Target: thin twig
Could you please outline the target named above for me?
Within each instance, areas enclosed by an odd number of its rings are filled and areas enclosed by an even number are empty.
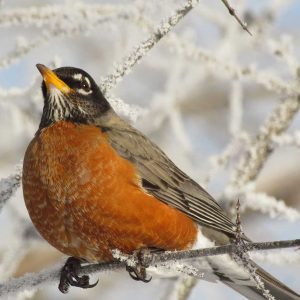
[[[257,289],[261,291],[264,297],[268,300],[275,300],[275,299],[268,289],[266,289],[265,285],[261,277],[256,272],[257,267],[253,263],[253,262],[250,258],[249,254],[247,251],[247,245],[245,241],[242,237],[244,234],[242,230],[241,224],[240,207],[240,203],[239,198],[236,204],[236,232],[235,243],[237,246],[237,250],[232,256],[238,264],[242,265],[244,269],[249,275],[251,279],[255,282]]]
[[[235,238],[238,244],[239,243],[241,242],[239,241],[243,241],[242,236],[243,232],[242,231],[241,225],[240,208],[240,202],[238,198],[236,205],[236,234]]]
[[[232,7],[230,5],[227,0],[221,0],[228,10],[228,11],[237,21],[243,29],[244,30],[247,32],[248,32],[248,34],[252,36],[252,34],[249,30],[247,26],[247,24],[246,24],[242,21],[241,20],[236,14],[235,9]]]

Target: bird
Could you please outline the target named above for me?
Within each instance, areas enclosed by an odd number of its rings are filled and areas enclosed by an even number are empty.
[[[42,92],[44,100],[43,110],[38,130],[28,146],[24,156],[22,182],[24,199],[30,218],[41,236],[57,249],[70,257],[61,271],[59,289],[63,292],[67,292],[70,285],[89,289],[97,284],[90,284],[88,275],[78,276],[78,269],[83,262],[105,262],[113,260],[112,250],[117,249],[126,254],[140,253],[144,250],[165,251],[192,249],[195,245],[207,240],[215,245],[223,245],[231,243],[236,239],[236,226],[212,196],[195,181],[177,167],[159,147],[115,112],[95,81],[88,73],[81,69],[73,67],[63,67],[52,70],[41,64],[36,65],[42,76]],[[248,299],[265,299],[264,291],[260,290],[247,272],[240,272],[238,263],[228,254],[224,260],[214,257],[206,258],[207,264],[211,269],[216,278]],[[277,299],[300,299],[299,295],[257,265],[252,262],[265,288]],[[135,280],[150,281],[146,277],[145,267],[142,263],[139,268],[128,267],[127,271]],[[248,237],[242,236],[245,242],[249,241]]]

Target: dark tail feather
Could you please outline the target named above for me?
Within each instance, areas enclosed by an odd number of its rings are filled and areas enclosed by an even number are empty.
[[[269,290],[270,294],[277,300],[300,300],[300,295],[295,292],[286,286],[264,270],[257,265],[251,261],[252,265],[257,268],[256,273],[260,278],[264,284],[266,290]],[[236,282],[225,276],[219,274],[219,276],[223,283],[224,283],[250,300],[260,300],[266,299],[261,290],[260,290],[255,286],[252,286],[249,281],[249,286],[246,281],[244,286],[241,282]]]

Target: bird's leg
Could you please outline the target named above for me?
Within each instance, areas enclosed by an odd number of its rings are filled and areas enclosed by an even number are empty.
[[[133,255],[135,260],[137,263],[133,266],[127,265],[126,268],[131,278],[135,280],[145,282],[145,283],[150,282],[152,278],[151,276],[147,278],[147,276],[146,269],[150,266],[151,260],[151,249],[145,248],[141,248],[143,249],[136,250]]]
[[[81,260],[77,258],[73,257],[69,257],[61,270],[60,277],[60,282],[58,287],[61,292],[63,293],[67,293],[69,289],[69,286],[73,286],[83,288],[85,289],[94,287],[98,284],[98,280],[96,283],[92,284],[89,283],[89,279],[90,279],[88,275],[85,275],[79,276],[79,274],[81,267]]]

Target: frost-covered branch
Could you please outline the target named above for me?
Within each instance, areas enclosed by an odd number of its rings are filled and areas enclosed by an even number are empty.
[[[0,9],[0,27],[10,39],[4,39],[0,61],[5,77],[0,89],[0,102],[3,117],[17,111],[10,131],[18,131],[16,140],[26,143],[30,135],[21,140],[20,125],[31,133],[34,129],[41,109],[40,78],[22,82],[9,80],[16,70],[24,71],[24,66],[34,65],[36,54],[49,61],[48,53],[37,53],[40,47],[59,41],[63,47],[54,49],[55,55],[71,64],[78,64],[78,56],[83,67],[103,54],[108,59],[118,59],[134,38],[142,41],[124,61],[118,64],[115,70],[101,82],[102,88],[108,93],[124,75],[134,67],[163,36],[165,42],[137,71],[138,76],[142,75],[141,80],[133,76],[123,84],[127,87],[124,97],[141,94],[141,107],[126,103],[137,102],[135,98],[125,102],[118,97],[109,96],[109,100],[118,113],[134,122],[142,116],[147,116],[145,132],[158,142],[184,171],[198,170],[206,175],[205,186],[213,179],[219,184],[216,173],[221,176],[237,169],[225,194],[232,204],[237,197],[241,197],[241,212],[248,207],[272,217],[280,217],[290,222],[299,220],[299,212],[282,201],[264,193],[255,191],[255,181],[269,155],[281,146],[300,146],[298,132],[286,133],[287,126],[294,118],[297,108],[291,109],[278,109],[260,130],[254,125],[253,105],[265,105],[266,99],[289,98],[287,106],[291,107],[299,94],[299,78],[295,80],[299,65],[295,49],[299,47],[297,37],[292,33],[280,31],[278,26],[273,32],[273,24],[282,13],[284,6],[289,6],[292,0],[275,0],[258,12],[249,6],[240,13],[251,27],[252,37],[242,33],[234,22],[229,22],[224,9],[218,11],[216,7],[204,4],[195,10],[196,14],[177,31],[165,35],[188,11],[176,13],[155,29],[155,13],[164,11],[163,16],[172,15],[171,1],[155,2],[136,1],[130,4],[91,4],[83,2],[74,2],[70,10],[70,3],[20,8],[7,2]],[[60,265],[49,270],[15,279],[0,286],[1,295],[5,295],[4,288],[10,294],[17,292],[58,281]],[[20,242],[13,246],[14,238],[7,243],[11,247],[0,253],[3,258],[0,269],[5,270],[10,263],[10,271],[1,280],[6,280],[24,257],[24,253],[11,263],[11,259],[19,249],[28,248],[24,234],[12,234]],[[20,175],[16,173],[0,181],[0,210],[20,185]],[[299,262],[299,251],[282,252],[255,252],[250,254],[271,261],[272,255],[279,258],[281,262]],[[187,279],[177,281],[172,295],[177,294],[178,299],[185,299],[198,278],[189,276]],[[168,141],[164,141],[165,128],[173,130],[172,142],[177,141],[177,149],[169,149]],[[1,163],[10,164],[6,159],[10,141],[1,146]],[[193,267],[177,263],[178,270],[186,274],[193,275]],[[225,134],[218,140],[217,130],[225,123],[224,112],[229,124],[223,127]],[[76,43],[70,56],[64,39]],[[206,155],[213,155],[210,171],[205,168]],[[120,268],[120,262],[102,266],[103,270]],[[110,29],[118,33],[116,44],[111,42]],[[221,0],[229,12],[233,12],[227,0]],[[12,146],[11,150],[17,151],[24,148],[26,144],[21,144],[21,148]],[[191,6],[199,1],[181,0]],[[201,169],[192,165],[199,158]],[[251,138],[253,130],[259,131],[255,138]],[[11,223],[21,227],[14,217]],[[160,267],[168,267],[170,263],[160,263]],[[266,111],[264,106],[260,106],[256,111]],[[211,35],[211,27],[216,34]],[[96,31],[101,29],[101,35]]]
[[[9,52],[3,57],[0,60],[0,69],[5,68],[12,64],[16,63],[18,61],[24,56],[34,49],[41,46],[46,43],[58,38],[73,37],[82,34],[89,33],[94,30],[99,26],[112,21],[113,20],[128,19],[128,15],[122,13],[111,16],[105,16],[100,15],[92,20],[86,21],[85,19],[80,22],[73,22],[71,26],[63,26],[62,28],[54,26],[50,27],[37,37],[37,38],[29,40],[23,37],[19,37],[16,41],[15,48]]]
[[[6,178],[2,178],[0,181],[0,213],[7,200],[12,197],[20,186],[21,182],[21,178],[22,174],[21,169],[22,168],[18,167],[16,172]]]
[[[250,208],[254,211],[259,211],[263,213],[267,214],[272,218],[278,217],[293,222],[300,220],[300,211],[294,208],[288,206],[283,200],[273,197],[261,192],[253,192],[249,191],[244,194],[242,209]]]
[[[244,233],[243,233],[241,225],[240,206],[240,202],[238,198],[236,205],[236,229],[235,244],[237,245],[236,252],[234,252],[232,256],[239,265],[243,266],[243,269],[247,272],[250,277],[255,283],[257,289],[261,291],[264,297],[269,300],[275,300],[275,299],[268,289],[266,289],[265,285],[260,276],[256,271],[257,268],[255,264],[251,261],[249,253],[247,250],[247,245],[245,241],[244,241],[242,237]]]
[[[290,207],[282,200],[271,196],[265,193],[255,191],[255,186],[254,182],[246,184],[240,189],[238,189],[233,186],[228,186],[225,191],[226,199],[232,199],[241,198],[241,210],[242,212],[248,208],[254,211],[258,211],[268,215],[272,218],[278,218],[287,220],[293,222],[300,220],[300,211],[295,208]]]
[[[234,80],[247,80],[255,83],[267,89],[280,95],[284,95],[287,97],[295,97],[298,95],[299,91],[297,84],[285,82],[283,79],[274,74],[274,72],[260,70],[253,64],[246,66],[226,60],[222,57],[217,49],[215,52],[206,50],[200,47],[195,45],[192,41],[188,41],[172,32],[165,40],[172,51],[190,60],[198,62],[207,67],[207,69],[218,75],[226,73],[226,76]]]
[[[249,142],[245,153],[238,162],[233,172],[230,183],[225,189],[224,194],[231,204],[234,198],[242,196],[248,201],[244,201],[244,208],[247,207],[266,213],[273,217],[276,216],[280,216],[290,220],[295,220],[299,218],[300,214],[297,210],[287,207],[285,203],[267,195],[262,193],[255,193],[255,181],[266,161],[274,149],[273,144],[273,138],[285,132],[293,120],[300,107],[300,97],[283,100],[278,106],[277,106],[261,127],[258,134]],[[234,208],[232,204],[230,208]]]
[[[286,133],[279,135],[274,136],[272,140],[275,146],[281,146],[279,147],[286,146],[291,146],[300,147],[300,131],[296,131],[290,134]]]
[[[67,26],[69,27],[81,25],[86,22],[86,26],[90,26],[101,17],[117,19],[119,18],[128,20],[141,17],[137,10],[132,4],[125,5],[103,4],[90,4],[76,1],[72,4],[72,8],[70,11],[70,4],[54,4],[50,5],[15,8],[1,11],[0,27],[5,28],[19,26],[27,28],[34,27],[40,28],[44,26],[58,29]],[[74,18],[76,18],[76,22],[74,22]]]
[[[231,158],[237,155],[242,147],[242,145],[248,144],[249,142],[249,137],[247,133],[243,132],[241,132],[232,139],[224,148],[222,152],[216,155],[210,157],[210,164],[211,166],[204,179],[201,183],[205,188],[211,180],[220,169],[224,168],[228,165]],[[238,197],[234,197],[235,200]]]
[[[271,154],[273,150],[271,146],[273,138],[286,130],[294,118],[300,107],[300,97],[293,98],[282,101],[278,107],[273,112],[260,129],[256,137],[253,139],[250,147],[240,161],[232,177],[231,182],[232,185],[238,188],[242,188],[245,184],[254,180],[260,171],[266,161],[267,157]]]
[[[138,46],[133,49],[129,55],[122,59],[122,62],[116,65],[115,69],[112,73],[102,80],[100,84],[101,90],[106,94],[122,79],[124,75],[129,73],[135,64],[137,64],[166,34],[170,32],[177,23],[197,4],[199,0],[187,0],[184,4],[173,13],[169,17],[158,26],[150,36],[141,42]]]
[[[109,92],[122,78],[126,74],[130,72],[133,66],[141,60],[147,53],[150,50],[166,35],[170,32],[177,23],[197,4],[198,4],[199,0],[187,0],[184,5],[183,5],[178,9],[169,17],[158,26],[151,36],[143,41],[136,47],[132,51],[129,55],[122,59],[122,63],[117,64],[116,68],[112,74],[103,79],[100,85],[101,89],[105,94]],[[221,0],[228,9],[231,15],[237,20],[244,30],[251,34],[248,29],[246,25],[240,20],[234,11],[234,9],[230,6],[226,0]]]
[[[49,269],[36,273],[30,273],[18,278],[11,279],[4,283],[0,284],[0,297],[12,295],[20,292],[26,289],[27,290],[33,289],[43,285],[59,281],[61,265],[57,265]],[[170,261],[176,262],[182,260],[226,254],[237,252],[239,246],[236,244],[227,244],[229,245],[208,248],[193,250],[156,253],[150,253],[149,261],[151,261],[150,266],[153,267],[159,267],[160,264]],[[134,262],[137,256],[125,255],[116,251],[115,256],[119,257],[123,261],[115,261],[107,263],[91,264],[82,265],[80,274],[91,274],[110,270],[125,269],[126,264]],[[246,251],[253,251],[277,249],[296,247],[300,247],[300,239],[295,240],[277,241],[269,242],[247,243],[245,247]]]
[[[152,26],[145,19],[134,5],[86,4],[88,3],[75,2],[72,6],[72,10],[69,9],[69,4],[55,5],[46,5],[42,7],[35,7],[11,9],[7,11],[1,12],[0,23],[0,28],[3,27],[21,26],[26,29],[31,27],[44,28],[37,38],[28,40],[23,37],[17,37],[15,48],[7,53],[5,56],[0,59],[0,69],[8,66],[18,61],[32,50],[46,43],[51,41],[55,38],[72,37],[81,34],[89,34],[101,25],[123,20],[132,22],[144,28],[149,28]]]

